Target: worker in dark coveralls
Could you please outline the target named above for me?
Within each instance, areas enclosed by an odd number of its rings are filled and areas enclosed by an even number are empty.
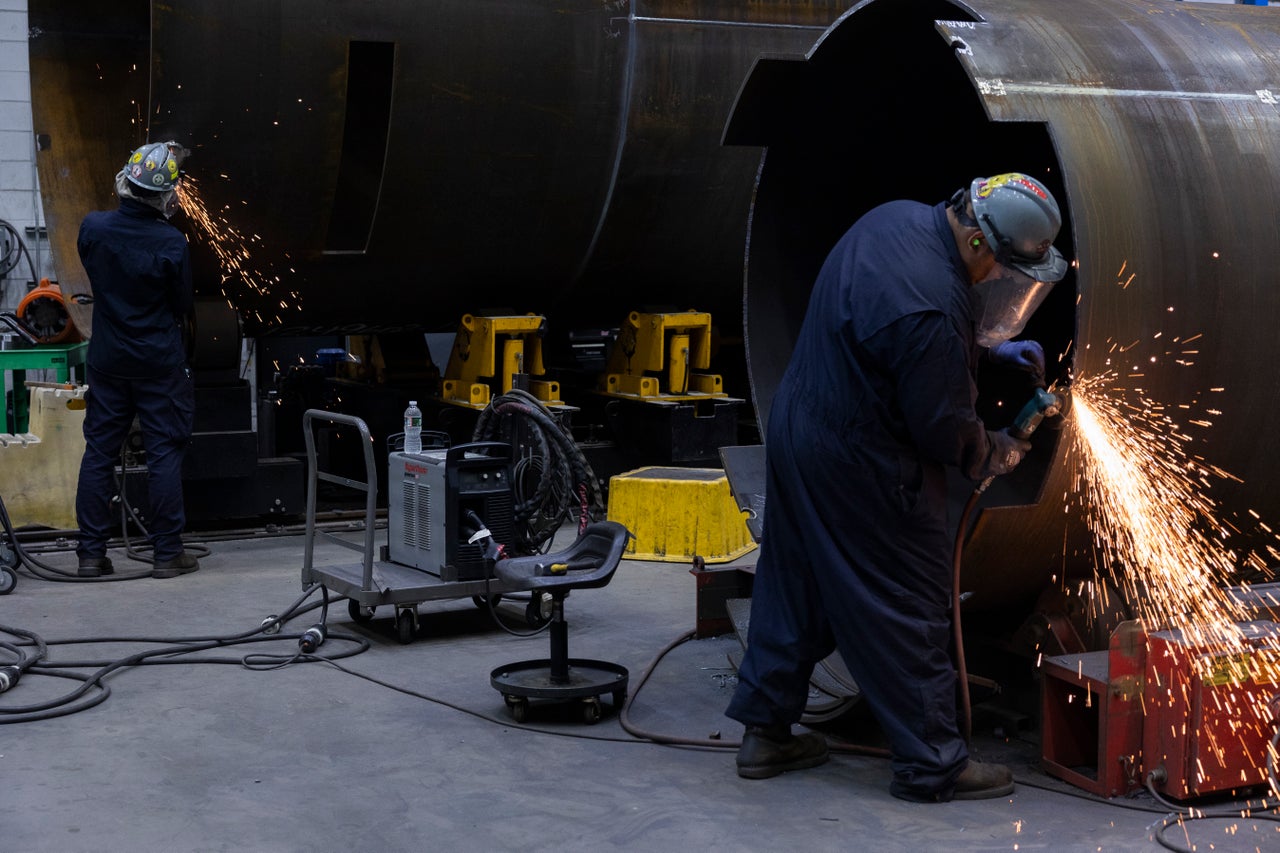
[[[952,543],[947,524],[945,468],[953,465],[975,482],[1006,473],[1018,464],[1031,445],[1004,432],[987,430],[975,411],[978,356],[1044,376],[1044,351],[1035,341],[1012,341],[1068,265],[1052,244],[1062,223],[1056,202],[1040,181],[1012,172],[975,181],[944,204],[893,201],[867,212],[836,244],[818,275],[800,334],[767,423],[767,498],[746,652],[727,715],[747,726],[737,760],[739,776],[757,779],[826,762],[826,741],[820,733],[792,734],[806,701],[814,664],[837,648],[890,741],[893,796],[923,802],[1002,796],[1013,792],[1012,774],[1005,766],[972,762],[957,725],[957,676],[949,651]]]
[[[76,510],[81,533],[77,548],[79,576],[94,577],[114,572],[105,547],[118,519],[109,502],[116,491],[112,472],[136,414],[140,424],[146,456],[150,505],[149,532],[153,553],[153,577],[164,578],[197,571],[198,560],[184,550],[180,534],[186,524],[180,471],[193,428],[194,402],[192,379],[187,364],[181,324],[193,305],[193,288],[187,239],[168,219],[178,210],[176,191],[185,150],[173,142],[148,144],[136,150],[114,180],[120,206],[114,211],[89,213],[81,224],[77,249],[93,290],[93,326],[87,357],[87,406],[83,432],[86,444],[79,475]]]

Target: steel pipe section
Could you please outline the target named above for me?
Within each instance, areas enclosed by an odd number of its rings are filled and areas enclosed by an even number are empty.
[[[1058,246],[1079,265],[1042,307],[1029,332],[1046,343],[1056,377],[1116,371],[1174,412],[1213,396],[1216,422],[1197,446],[1207,460],[1245,479],[1214,487],[1227,515],[1259,514],[1275,526],[1280,510],[1264,485],[1280,474],[1265,439],[1279,425],[1263,352],[1279,322],[1275,199],[1280,196],[1280,18],[1271,9],[1144,0],[915,0],[718,2],[714,0],[430,0],[185,0],[181,2],[30,0],[32,91],[43,202],[59,277],[68,294],[86,289],[73,242],[83,212],[111,204],[111,175],[142,140],[174,137],[195,151],[187,165],[209,204],[246,242],[246,270],[227,278],[207,246],[196,245],[204,296],[223,289],[248,322],[247,333],[354,333],[401,328],[452,329],[461,313],[495,310],[546,312],[556,331],[587,323],[606,327],[637,306],[710,310],[730,338],[742,312],[744,234],[747,361],[758,416],[765,421],[820,261],[841,232],[863,211],[894,197],[940,200],[975,175],[1018,168],[1052,187],[1067,216]],[[974,608],[1016,612],[1056,575],[1092,566],[1088,540],[1062,512],[1074,471],[1061,436],[1043,433],[1040,452],[1002,487],[1001,506],[983,512],[968,543],[965,580]],[[982,405],[998,421],[999,388]]]
[[[1280,472],[1270,437],[1280,425],[1268,355],[1280,317],[1276,200],[1280,195],[1280,17],[1264,8],[1137,0],[980,0],[968,3],[869,0],[848,11],[804,57],[761,59],[745,82],[724,137],[727,143],[768,147],[757,182],[749,240],[745,298],[749,367],[759,417],[765,420],[806,304],[811,282],[829,246],[858,214],[895,196],[940,201],[974,175],[1017,169],[1044,179],[1062,204],[1066,221],[1057,246],[1078,265],[1042,308],[1029,332],[1045,343],[1055,378],[1117,373],[1116,385],[1139,390],[1179,418],[1206,407],[1218,412],[1211,430],[1189,425],[1196,455],[1245,479],[1213,485],[1225,520],[1247,530],[1253,509],[1273,526],[1280,522],[1280,505],[1271,486]],[[1090,574],[1096,556],[1079,521],[1062,506],[1077,469],[1060,434],[1037,436],[1047,466],[1024,465],[1005,485],[1000,507],[984,511],[967,544],[963,586],[975,592],[970,607],[1018,614],[1055,577]],[[1275,543],[1266,532],[1237,539],[1240,553]],[[982,404],[997,423],[996,398]]]
[[[577,322],[608,327],[642,304],[710,311],[739,338],[742,243],[759,152],[719,146],[736,89],[759,53],[805,51],[852,0],[768,0],[754,3],[666,0],[383,0],[355,3],[338,0],[115,0],[96,4],[89,18],[74,0],[31,0],[33,56],[50,57],[32,69],[38,131],[65,116],[94,117],[97,128],[80,148],[102,148],[92,175],[76,175],[82,192],[46,187],[46,205],[61,234],[58,261],[64,282],[80,273],[66,240],[67,224],[99,201],[117,164],[142,139],[176,138],[195,152],[186,165],[208,202],[249,245],[244,274],[223,282],[215,257],[204,257],[204,292],[225,289],[255,333],[357,332],[403,328],[453,329],[462,313],[492,310],[545,312],[561,330]],[[138,44],[144,51],[141,122],[131,126],[133,93],[99,91],[133,64]],[[62,157],[80,123],[60,130],[41,164],[41,175],[67,167]]]

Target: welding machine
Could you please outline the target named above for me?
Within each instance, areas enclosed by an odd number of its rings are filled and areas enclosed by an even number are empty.
[[[1143,762],[1157,789],[1180,799],[1259,785],[1267,781],[1268,742],[1273,732],[1270,705],[1280,673],[1280,654],[1276,650],[1280,625],[1265,620],[1237,624],[1241,648],[1225,651],[1219,643],[1198,642],[1182,630],[1157,631],[1149,634],[1143,703],[1147,720],[1143,740]]]
[[[511,543],[514,529],[514,510],[511,480],[512,450],[509,444],[498,442],[481,442],[413,453],[395,452],[389,454],[388,503],[388,554],[390,561],[426,572],[446,582],[481,580],[486,577],[485,542],[472,540],[478,531],[468,517],[470,511],[480,518],[497,543]]]

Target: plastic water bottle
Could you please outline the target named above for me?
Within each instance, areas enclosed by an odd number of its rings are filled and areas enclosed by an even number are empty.
[[[416,401],[410,401],[409,407],[404,412],[404,452],[412,454],[421,453],[422,449],[421,435],[422,425],[422,412],[418,407]]]

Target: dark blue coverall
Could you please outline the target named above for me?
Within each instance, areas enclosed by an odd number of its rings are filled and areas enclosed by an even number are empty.
[[[872,210],[854,224],[831,251],[815,283],[805,319],[767,423],[766,507],[755,580],[747,649],[727,715],[749,726],[790,726],[802,717],[813,665],[837,648],[891,742],[894,794],[915,799],[948,799],[969,755],[956,723],[956,674],[949,652],[952,541],[947,522],[945,466],[955,466],[972,479],[984,478],[994,444],[974,410],[976,357],[968,275],[945,215],[945,207],[898,200]]]
[[[149,529],[155,561],[175,559],[183,550],[180,536],[185,524],[181,470],[193,426],[194,397],[180,323],[192,307],[193,293],[188,244],[184,235],[151,206],[131,198],[122,198],[116,211],[89,213],[82,222],[78,240],[79,255],[90,280],[94,300],[93,327],[87,358],[89,388],[84,431],[86,445],[79,476],[75,511],[81,531],[77,552],[80,557],[102,557],[115,524],[109,500],[116,491],[112,470],[136,413],[140,423],[146,454],[150,508]]]

